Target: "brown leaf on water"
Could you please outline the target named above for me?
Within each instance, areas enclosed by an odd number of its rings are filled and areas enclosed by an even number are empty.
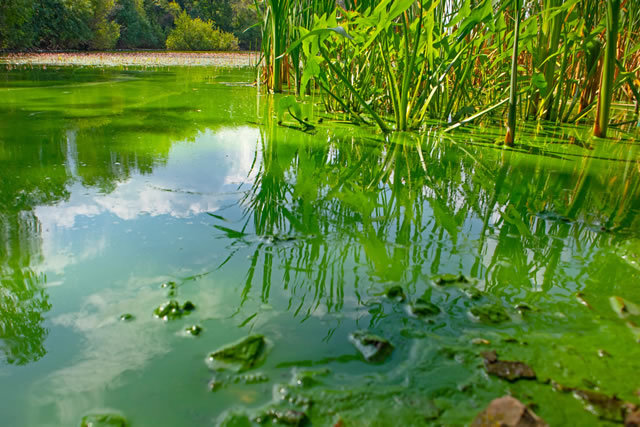
[[[485,368],[488,373],[513,382],[519,379],[535,379],[536,375],[532,368],[523,362],[517,361],[499,361],[495,351],[490,351],[488,352],[483,352],[482,356],[484,359]]]
[[[611,397],[604,394],[588,390],[573,389],[573,395],[580,400],[582,400],[587,410],[603,418],[611,420],[622,421],[625,409],[624,402],[615,396]]]
[[[622,400],[616,396],[610,396],[599,392],[569,387],[564,386],[555,382],[553,386],[556,391],[563,392],[568,392],[572,393],[574,397],[582,401],[586,410],[603,419],[618,422],[626,422],[625,417],[629,418],[638,408],[633,404]]]
[[[545,427],[549,425],[520,401],[510,396],[505,396],[500,398],[493,400],[484,411],[477,416],[472,423],[472,427]]]
[[[624,424],[625,427],[640,427],[640,410],[636,410],[628,415],[625,419]]]

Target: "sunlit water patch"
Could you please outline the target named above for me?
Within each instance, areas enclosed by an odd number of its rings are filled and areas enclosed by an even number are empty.
[[[512,150],[490,146],[497,129],[460,129],[452,134],[396,135],[389,138],[309,114],[316,129],[304,133],[293,123],[275,123],[271,98],[256,94],[253,70],[176,69],[158,71],[76,70],[12,71],[2,74],[0,117],[0,333],[0,407],[7,425],[77,425],[86,414],[118,413],[135,425],[211,425],[222,420],[352,425],[429,423],[455,425],[469,423],[492,399],[510,393],[529,405],[548,423],[582,425],[622,421],[612,396],[630,404],[638,403],[640,359],[639,260],[640,169],[637,144],[630,133],[614,143],[589,139],[584,129],[575,136],[534,135]],[[528,367],[518,375],[504,378],[504,361],[520,361]],[[590,393],[608,396],[608,413],[584,398]]]

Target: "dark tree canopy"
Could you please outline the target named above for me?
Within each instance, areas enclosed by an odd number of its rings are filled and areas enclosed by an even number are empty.
[[[138,49],[164,49],[169,36],[176,28],[177,19],[183,11],[195,22],[199,20],[209,27],[205,32],[216,31],[231,40],[235,36],[235,41],[226,45],[247,49],[259,47],[260,33],[258,27],[250,28],[258,21],[255,5],[251,0],[178,0],[174,2],[166,0],[4,0],[0,4],[0,50],[18,51],[29,50],[67,50]]]

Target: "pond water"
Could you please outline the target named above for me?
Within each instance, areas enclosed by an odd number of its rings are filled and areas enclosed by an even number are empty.
[[[501,132],[490,127],[384,137],[368,129],[321,117],[311,103],[306,106],[314,130],[305,133],[287,120],[278,126],[271,97],[261,96],[252,85],[256,74],[249,69],[177,68],[146,70],[71,68],[0,71],[0,424],[10,426],[71,426],[92,413],[122,413],[133,426],[238,425],[283,413],[294,418],[302,413],[315,425],[465,425],[494,398],[512,393],[552,425],[613,425],[621,416],[612,399],[605,410],[583,398],[588,390],[640,404],[640,300],[640,146],[632,134],[620,133],[611,142],[588,138],[588,129],[523,130],[519,147],[505,150],[492,144]],[[210,352],[254,334],[265,336],[265,349],[246,371],[214,370],[205,362]],[[495,349],[500,360],[523,361],[535,371],[537,379],[506,380],[488,373],[481,353]],[[388,339],[394,351],[376,362],[366,360],[353,343],[356,330]],[[176,318],[161,320],[153,311],[169,300],[194,303],[195,310],[175,309]],[[201,334],[192,337],[185,329],[199,325]]]

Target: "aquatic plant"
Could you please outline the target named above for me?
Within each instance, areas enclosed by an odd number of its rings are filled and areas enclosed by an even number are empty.
[[[346,113],[354,122],[372,122],[383,131],[425,129],[435,120],[453,126],[486,117],[496,118],[504,111],[499,107],[509,100],[507,142],[514,137],[516,118],[572,123],[593,117],[600,79],[600,103],[597,129],[605,129],[610,119],[608,113],[612,102],[638,102],[639,96],[635,81],[640,65],[638,59],[640,48],[640,9],[635,2],[607,2],[607,13],[603,13],[603,0],[567,0],[482,1],[474,4],[469,0],[417,0],[339,3],[327,1],[300,0],[287,2],[268,2],[263,10],[263,73],[268,90],[282,91],[284,82],[294,82],[289,88],[302,97],[316,89],[322,91],[324,108],[330,112]],[[514,108],[517,102],[523,107],[517,113]]]
[[[609,123],[610,108],[613,95],[614,72],[617,52],[618,24],[619,16],[620,0],[610,0],[607,2],[606,17],[606,44],[605,55],[603,59],[602,73],[598,103],[597,114],[594,129],[594,136],[606,137],[607,130]]]

